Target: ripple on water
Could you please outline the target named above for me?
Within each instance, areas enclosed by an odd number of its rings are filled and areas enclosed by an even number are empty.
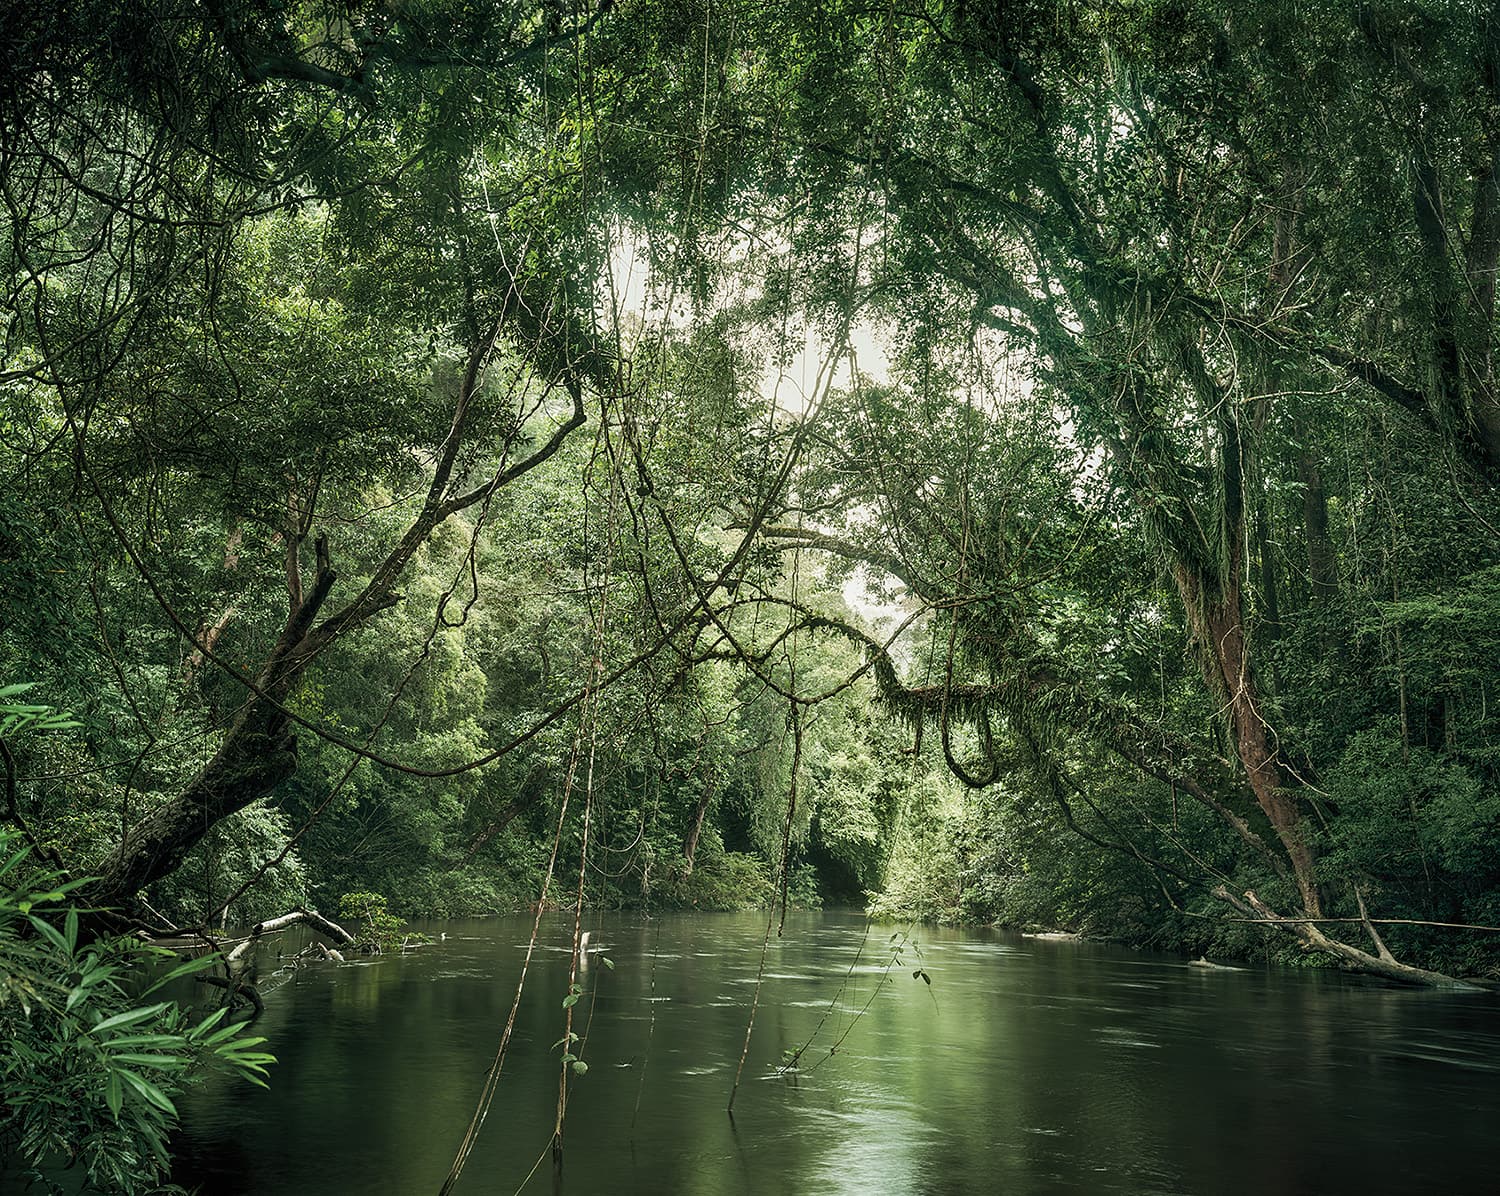
[[[1110,1045],[1147,1049],[1161,1049],[1162,1044],[1155,1041],[1135,1036],[1132,1032],[1122,1027],[1102,1027],[1097,1032],[1100,1037]]]
[[[1392,1052],[1392,1058],[1415,1060],[1474,1071],[1495,1073],[1500,1071],[1500,1063],[1476,1057],[1464,1048],[1443,1046],[1439,1044],[1416,1043],[1412,1045],[1421,1049],[1409,1049]]]
[[[1492,1139],[1500,1118],[1500,998],[1427,999],[1269,967],[1210,984],[1178,961],[1089,944],[1034,953],[953,931],[882,984],[886,954],[876,932],[855,962],[862,926],[810,914],[766,956],[767,977],[733,1131],[723,1105],[739,1060],[766,921],[732,915],[662,921],[657,974],[624,962],[601,994],[587,1052],[595,1064],[575,1087],[567,1195],[658,1196],[663,1192],[715,1196],[1073,1192],[1084,1196],[1327,1191],[1330,1174],[1348,1191],[1384,1192],[1414,1175],[1431,1191],[1495,1191]],[[410,962],[389,958],[364,971],[308,970],[272,999],[264,1024],[280,1061],[270,1093],[244,1093],[226,1081],[184,1093],[183,1183],[220,1196],[360,1196],[371,1191],[428,1191],[450,1165],[455,1128],[467,1123],[492,1043],[492,1001],[508,1001],[530,930],[530,919],[498,919]],[[481,1186],[511,1192],[549,1136],[556,1093],[559,1006],[568,985],[566,936],[552,933],[529,977],[505,1078],[472,1165]],[[829,1021],[789,1074],[776,1067],[784,1048],[801,1046],[827,1010]],[[632,944],[641,924],[607,915],[596,934]],[[929,990],[910,976],[925,961],[942,968]],[[330,1168],[329,1139],[359,1143]],[[842,1039],[871,990],[881,993]]]
[[[852,1016],[865,1012],[864,1005],[841,1003],[830,1006],[830,1001],[826,998],[778,1002],[782,1008],[801,1008],[828,1009],[832,1012]]]

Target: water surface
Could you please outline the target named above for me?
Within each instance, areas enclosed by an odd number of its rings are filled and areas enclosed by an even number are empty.
[[[857,915],[791,914],[782,938],[771,938],[752,1043],[732,1120],[725,1111],[744,1037],[765,928],[764,915],[591,916],[591,937],[617,966],[591,965],[576,1013],[589,1071],[570,1085],[561,1191],[569,1194],[1206,1193],[1456,1192],[1497,1190],[1494,1149],[1500,1132],[1500,998],[1400,990],[1325,973],[1276,970],[1203,971],[1166,957],[978,931],[918,928],[891,969],[891,926],[870,928]],[[269,995],[261,1027],[279,1058],[270,1091],[218,1081],[187,1098],[178,1181],[224,1196],[332,1196],[437,1192],[472,1112],[512,1000],[530,919],[437,923],[441,940],[412,954],[307,969]],[[571,922],[547,920],[498,1092],[458,1192],[545,1193],[555,1189],[549,1147],[555,1117]],[[781,1072],[782,1059],[811,1040],[793,1071]]]

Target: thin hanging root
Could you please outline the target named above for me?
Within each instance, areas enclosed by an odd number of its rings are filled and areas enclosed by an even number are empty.
[[[568,778],[570,790],[586,724],[589,729],[589,755],[585,778],[585,813],[579,867],[569,984],[569,993],[573,992],[576,984],[583,943],[581,928],[584,882],[586,875],[598,735],[598,704],[596,695],[581,714],[578,734],[575,738]],[[518,1196],[534,1176],[549,1152],[552,1156],[555,1181],[560,1182],[562,1161],[562,1132],[566,1114],[568,1066],[561,1068],[554,1134],[548,1145],[544,1147],[516,1190]],[[597,621],[595,650],[590,666],[590,686],[596,686],[603,670],[603,634],[608,572],[606,565],[606,587]],[[566,1006],[564,1038],[565,1053],[572,1036],[573,1004]],[[550,881],[562,827],[561,815],[547,877]],[[543,902],[539,906],[531,941],[528,945],[528,961],[536,940]],[[519,987],[506,1032],[508,1038],[521,994]],[[593,1015],[592,1003],[582,1042],[586,1042]]]
[[[581,928],[588,857],[598,733],[598,708],[595,702],[592,713],[588,762],[585,777],[585,804],[574,911],[574,921],[569,978],[569,994],[576,993],[583,945]],[[562,1161],[562,1141],[567,1105],[570,1062],[565,1061],[559,1072],[559,1085],[552,1148],[554,1170],[560,1172]],[[566,1007],[563,1039],[565,1055],[572,1053],[574,1004],[571,1000]],[[602,635],[603,609],[601,604],[600,621],[600,641],[591,666],[596,676],[602,671]],[[584,1043],[580,1040],[577,1055],[581,1059]]]
[[[794,750],[786,816],[784,821],[779,885],[780,915],[778,934],[784,929],[788,894],[790,840],[797,800],[798,775],[800,771],[803,738],[799,706],[794,697],[790,705],[789,721],[792,727],[794,739]],[[773,925],[777,925],[777,909],[773,904],[764,934],[751,1008],[743,1044],[726,1110],[732,1118],[734,1106],[751,1042],[763,981],[765,964]]]
[[[895,967],[902,962],[901,950],[910,940],[910,931],[902,933],[899,943],[893,947],[884,969],[872,988],[864,1003],[821,1058],[807,1068],[806,1073],[815,1071],[835,1055],[860,1021],[869,1010],[888,982]],[[928,979],[928,992],[936,1005],[936,996],[932,993],[930,977]],[[921,975],[927,974],[922,970]]]
[[[787,809],[783,828],[779,883],[780,913],[779,934],[784,928],[788,894],[791,833],[796,809],[803,744],[801,709],[797,695],[797,676],[795,642],[788,636],[786,654],[789,671],[789,683],[786,691],[789,701],[788,724],[793,732],[793,757],[789,781]],[[764,971],[772,925],[777,922],[774,902],[763,939],[752,1003],[743,1044],[726,1110],[731,1119],[751,1041],[763,983]],[[800,577],[801,552],[794,552],[791,576],[791,594],[795,604]]]
[[[859,946],[840,984],[811,1034],[796,1051],[787,1056],[777,1073],[783,1075],[797,1064],[820,1034],[848,987],[867,946],[871,927],[873,923],[871,919],[867,918]]]
[[[798,802],[798,786],[803,749],[803,732],[799,704],[794,700],[790,706],[789,720],[792,726],[794,745],[787,809],[783,830],[780,869],[780,890],[779,895],[781,907],[778,936],[783,933],[788,904],[790,847],[792,829]]]
[[[597,699],[579,728],[582,735],[583,723],[588,722],[589,751],[585,777],[584,811],[574,908],[574,921],[569,974],[569,998],[565,1004],[564,1059],[559,1071],[558,1092],[551,1148],[555,1181],[560,1183],[563,1157],[562,1146],[568,1099],[568,1077],[573,1066],[586,1066],[580,1062],[588,1033],[578,1044],[577,1059],[568,1059],[572,1053],[574,1012],[583,946],[582,920],[589,853],[599,726],[599,710]],[[618,464],[612,461],[607,481],[608,493],[605,516],[606,546],[603,562],[600,598],[593,625],[594,641],[590,665],[591,684],[597,684],[603,673],[605,639],[609,616],[610,585],[617,537],[617,500],[621,488]],[[607,421],[602,420],[596,439],[591,467],[606,449]],[[589,1020],[591,1026],[593,1005],[591,1001]],[[586,527],[588,506],[585,502]]]
[[[539,936],[539,928],[554,875],[563,829],[583,742],[584,721],[582,717],[572,745],[552,847],[514,997],[494,1060],[487,1074],[480,1097],[449,1172],[439,1191],[439,1196],[449,1196],[457,1183],[478,1139],[479,1132],[490,1108],[513,1032],[529,968]]]
[[[653,943],[649,984],[648,1017],[648,1029],[635,1102],[630,1126],[632,1135],[637,1122],[654,1033],[656,996],[656,975],[660,943],[660,918],[656,922],[656,931]]]
[[[762,988],[765,965],[772,928],[776,920],[776,912],[774,906],[767,921],[766,929],[764,934],[749,1018],[733,1085],[726,1109],[731,1118],[744,1067],[750,1046]]]
[[[497,1051],[472,1118],[438,1196],[450,1196],[472,1152],[494,1096],[517,1017],[527,975],[539,936],[540,924],[555,871],[565,821],[586,733],[591,738],[585,783],[586,795],[584,852],[586,861],[588,822],[591,805],[598,722],[598,696],[603,674],[603,641],[608,590],[607,585],[613,558],[613,536],[604,571],[606,585],[595,622],[595,643],[582,696],[578,728],[573,741],[553,843],[517,987]],[[552,1148],[555,1166],[560,1166],[560,1139],[566,1104],[566,1071],[564,1067]],[[579,924],[576,917],[570,986],[576,982],[579,941]],[[579,900],[580,914],[585,866],[581,861]],[[611,475],[611,496],[618,488],[616,475]],[[571,1034],[571,1005],[568,1012],[568,1030]],[[613,520],[613,504],[611,500],[611,524]]]

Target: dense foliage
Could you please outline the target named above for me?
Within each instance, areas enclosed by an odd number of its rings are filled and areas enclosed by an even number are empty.
[[[79,727],[6,739],[7,818],[119,922],[209,930],[313,904],[367,921],[575,902],[699,906],[872,900],[886,912],[1056,925],[1198,950],[1294,946],[1399,979],[1495,972],[1496,935],[1440,924],[1500,925],[1500,556],[1500,407],[1493,371],[1494,277],[1500,254],[1500,24],[1469,5],[1112,4],[738,5],[197,4],[190,0],[72,0],[0,16],[5,341],[0,371],[0,675],[75,713]]]
[[[166,1138],[178,1119],[173,1097],[210,1069],[231,1071],[259,1084],[273,1056],[255,1049],[265,1039],[247,1035],[242,1024],[226,1021],[226,1008],[195,1019],[176,1001],[149,1001],[158,989],[209,966],[208,956],[168,968],[173,953],[121,937],[86,942],[79,937],[79,910],[64,904],[75,886],[36,866],[14,833],[0,830],[0,1023],[6,1050],[0,1057],[0,1137],[10,1178],[34,1180],[46,1190],[127,1193],[159,1191],[170,1163]],[[70,1172],[79,1180],[53,1189],[51,1181]]]

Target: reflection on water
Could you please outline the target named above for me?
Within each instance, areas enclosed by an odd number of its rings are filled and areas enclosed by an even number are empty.
[[[886,977],[887,927],[869,933],[856,915],[791,915],[783,938],[770,943],[755,1034],[732,1121],[724,1111],[740,1052],[765,923],[759,915],[599,916],[591,930],[617,967],[592,966],[575,1028],[588,1024],[587,1073],[571,1086],[563,1193],[821,1194],[852,1193],[1290,1193],[1494,1190],[1492,1138],[1500,1124],[1500,999],[1404,991],[1328,975],[1255,970],[1216,972],[1106,947],[932,928]],[[437,1192],[468,1120],[508,1011],[529,924],[501,919],[442,924],[447,938],[411,955],[303,971],[271,996],[261,1027],[279,1058],[270,1091],[218,1082],[185,1100],[179,1181],[210,1193],[297,1196]],[[566,925],[558,919],[534,965],[503,1079],[459,1192],[515,1192],[550,1144],[567,978]],[[821,1024],[796,1073],[777,1074],[784,1053],[800,1048]],[[543,1162],[525,1191],[552,1191],[551,1161]]]

